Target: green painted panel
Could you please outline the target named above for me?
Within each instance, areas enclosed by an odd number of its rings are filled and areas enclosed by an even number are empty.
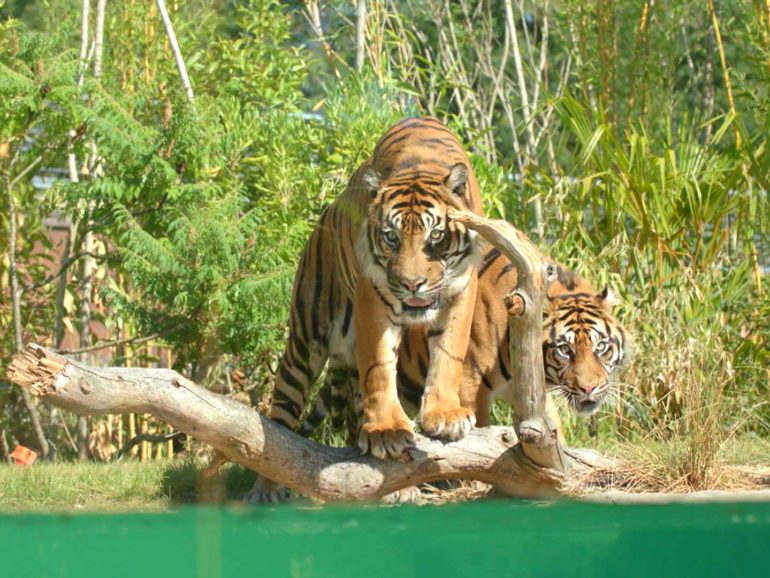
[[[553,576],[698,576],[770,576],[770,503],[620,506],[573,503],[550,504],[501,501],[486,501],[439,507],[360,507],[219,509],[199,507],[166,514],[80,515],[0,515],[0,577],[30,577],[91,576],[147,578],[154,576],[289,576],[293,577],[448,576]]]

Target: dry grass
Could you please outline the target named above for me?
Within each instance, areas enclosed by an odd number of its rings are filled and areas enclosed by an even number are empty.
[[[464,480],[450,482],[441,484],[426,484],[421,487],[423,503],[435,505],[455,503],[489,498],[494,495],[494,490],[491,485],[476,481]]]
[[[738,491],[770,488],[770,441],[760,439],[727,441],[708,461],[708,466],[696,478],[687,468],[692,463],[692,450],[680,440],[665,442],[649,442],[641,445],[619,444],[616,448],[617,461],[615,465],[594,470],[578,481],[578,486],[601,489],[634,492],[686,493],[704,490],[719,490]]]

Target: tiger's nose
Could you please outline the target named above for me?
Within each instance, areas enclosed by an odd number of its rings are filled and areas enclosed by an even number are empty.
[[[604,385],[604,382],[599,381],[595,381],[590,383],[584,384],[579,384],[579,388],[587,395],[589,395],[596,389]]]
[[[409,290],[415,294],[423,284],[424,285],[427,280],[424,276],[420,278],[415,278],[411,279],[401,278],[401,284]]]

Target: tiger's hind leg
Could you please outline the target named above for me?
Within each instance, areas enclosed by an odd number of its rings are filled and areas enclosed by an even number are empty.
[[[307,345],[300,342],[290,335],[289,342],[282,358],[277,374],[270,414],[270,418],[278,423],[307,437],[308,433],[301,430],[300,418],[305,408],[310,390],[318,378],[327,360],[328,352],[324,343],[313,341]],[[260,475],[249,493],[244,496],[243,501],[250,504],[264,504],[284,502],[291,499],[290,491],[286,487]],[[317,407],[313,410],[323,411]]]
[[[335,382],[347,384],[350,380],[344,376],[351,371],[343,369],[352,364],[352,335],[346,322],[349,317],[348,311],[353,306],[346,300],[340,298],[338,311],[329,311],[317,306],[312,312],[316,322],[307,327],[295,318],[291,320],[292,331],[277,374],[270,416],[273,420],[297,432],[304,437],[309,437],[323,421],[331,408],[333,416],[337,403],[334,399]],[[249,503],[274,503],[290,499],[291,495],[285,487],[260,476],[251,491],[243,500]],[[327,376],[313,408],[301,424],[300,420],[307,403],[309,394],[328,360],[329,364]],[[311,301],[309,296],[301,294],[294,298],[300,309],[307,309],[302,305]],[[302,287],[307,291],[314,292],[313,284]],[[330,319],[336,313],[334,322],[325,323],[321,320]],[[325,288],[323,292],[336,291],[334,286]],[[298,336],[310,335],[308,342]]]
[[[331,418],[331,427],[334,432],[347,432],[346,443],[350,446],[355,446],[357,441],[359,432],[363,422],[363,408],[360,391],[358,385],[358,374],[356,368],[346,365],[336,367],[330,367],[329,374],[328,400],[327,405],[329,409]]]

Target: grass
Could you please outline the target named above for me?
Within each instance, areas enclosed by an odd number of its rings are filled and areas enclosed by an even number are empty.
[[[622,461],[613,467],[598,469],[590,473],[584,482],[605,489],[616,489],[633,492],[685,493],[698,490],[726,490],[769,489],[770,483],[770,440],[745,436],[725,441],[709,461],[708,469],[703,470],[693,469],[692,450],[690,445],[679,440],[660,441],[648,440],[641,443],[617,443],[608,455],[615,454]]]
[[[216,476],[206,480],[202,475],[205,463],[188,460],[142,463],[135,460],[110,464],[94,463],[37,463],[30,467],[0,465],[0,511],[70,511],[74,510],[95,511],[162,511],[187,503],[211,503],[220,504],[239,500],[250,488],[257,474],[232,464],[225,465]]]
[[[190,459],[176,461],[148,462],[128,461],[110,464],[94,463],[37,463],[30,467],[0,465],[0,513],[29,512],[164,512],[185,504],[237,504],[253,483],[255,474],[239,466],[227,464],[212,479],[205,479],[202,474],[206,466],[205,461]],[[649,440],[640,444],[626,442],[604,445],[607,453],[623,456],[623,464],[612,470],[599,470],[590,478],[598,485],[639,492],[652,491],[683,492],[693,490],[674,465],[681,462],[681,455],[687,453],[687,446],[675,441],[655,442]],[[701,489],[744,489],[770,487],[770,440],[742,435],[732,439],[723,445],[712,465],[708,482]],[[439,504],[482,498],[489,492],[477,484],[470,482],[422,490],[425,503]]]

